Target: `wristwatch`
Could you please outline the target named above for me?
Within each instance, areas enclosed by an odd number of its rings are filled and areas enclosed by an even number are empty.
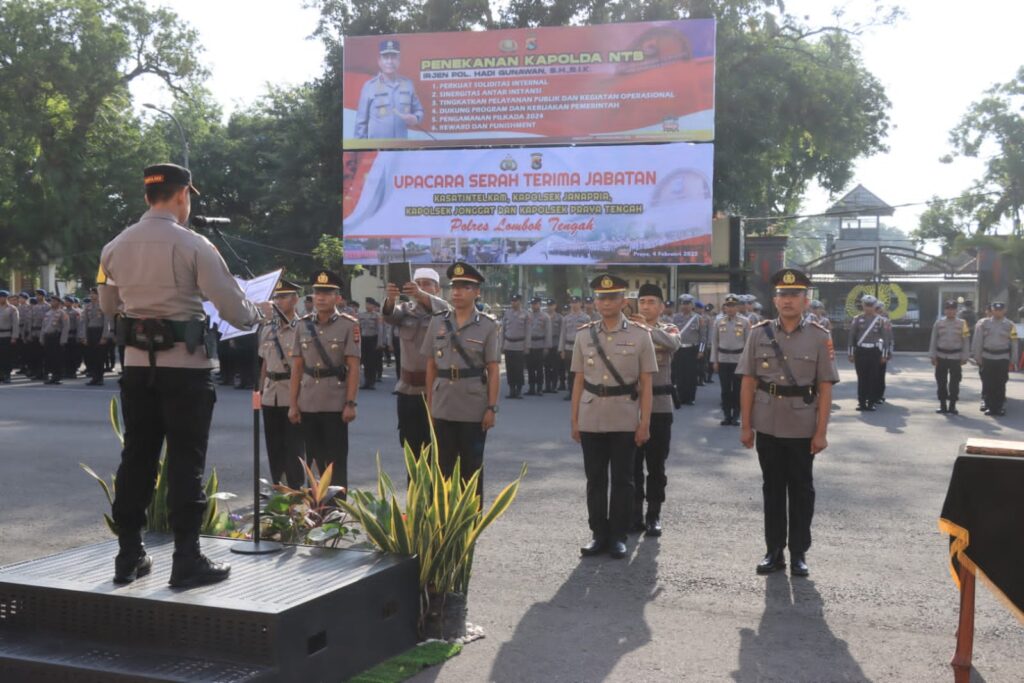
[[[485,410],[489,410],[496,414],[497,414],[498,410],[498,406],[496,405],[488,405]]]
[[[357,407],[357,403],[358,402],[349,400],[345,402],[344,407],[353,407],[353,408]]]

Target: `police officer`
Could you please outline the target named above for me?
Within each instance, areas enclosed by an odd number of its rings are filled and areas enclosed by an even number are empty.
[[[14,346],[21,330],[19,309],[9,303],[10,292],[6,290],[0,290],[0,383],[9,383],[14,359]]]
[[[940,406],[936,412],[942,414],[958,414],[956,407],[962,375],[962,366],[966,364],[969,358],[970,344],[970,332],[966,322],[957,316],[957,301],[948,299],[944,304],[944,317],[936,321],[931,332],[929,351],[931,362],[934,367]]]
[[[894,335],[892,329],[892,325],[887,310],[882,302],[878,301],[875,305],[875,314],[882,318],[881,324],[887,333],[887,341],[882,347],[882,355],[886,362],[882,365],[878,375],[878,384],[875,396],[875,402],[881,404],[886,403],[885,395],[887,374],[895,347]]]
[[[280,314],[274,316],[271,322],[262,326],[259,331],[258,354],[261,359],[259,385],[264,429],[271,479],[274,483],[285,483],[292,488],[301,488],[305,478],[301,462],[304,458],[304,447],[301,427],[291,422],[288,416],[290,404],[291,351],[294,347],[297,323],[296,308],[301,287],[281,277],[276,284],[272,294],[272,299]]]
[[[64,346],[65,362],[65,377],[71,379],[77,378],[78,370],[81,364],[80,341],[81,332],[79,327],[81,312],[76,306],[77,298],[71,295],[66,295],[63,299],[65,312],[67,313],[69,321],[69,342]]]
[[[593,297],[587,295],[584,299],[584,312],[587,314],[591,321],[598,321],[602,319],[601,314],[596,310]]]
[[[104,357],[107,346],[111,343],[113,335],[111,320],[103,312],[99,302],[98,289],[94,287],[90,289],[91,296],[83,309],[80,327],[81,337],[85,346],[85,355],[86,371],[90,378],[87,386],[102,386],[104,382]]]
[[[35,302],[32,306],[30,312],[29,340],[28,348],[30,363],[30,378],[35,379],[46,380],[47,378],[44,366],[44,352],[41,332],[44,319],[51,307],[48,302],[49,297],[45,289],[36,289]]]
[[[365,310],[358,313],[357,318],[360,326],[361,346],[361,357],[363,368],[363,385],[361,389],[373,390],[378,377],[378,362],[381,358],[379,349],[382,330],[382,322],[380,314],[376,311],[376,300],[368,297],[365,301]]]
[[[824,304],[818,300],[812,300],[810,306],[810,315],[813,315],[812,321],[817,323],[827,330],[831,332],[832,327],[831,322],[827,315]]]
[[[740,409],[740,392],[741,376],[736,374],[737,364],[744,349],[751,327],[749,320],[738,315],[739,298],[731,293],[725,296],[723,304],[724,315],[712,323],[710,359],[714,369],[719,375],[722,411],[723,417],[721,425],[739,425]]]
[[[1005,302],[995,300],[991,305],[991,317],[980,320],[976,326],[973,341],[973,353],[980,370],[982,385],[982,393],[986,407],[985,414],[991,416],[1005,416],[1006,385],[1009,370],[1019,356],[1016,326],[1005,317]]]
[[[421,124],[424,117],[424,111],[415,91],[412,81],[399,75],[398,70],[400,62],[400,45],[397,39],[380,40],[378,63],[380,73],[366,82],[361,91],[356,113],[355,138],[408,138],[408,127]]]
[[[445,272],[451,283],[450,309],[432,318],[419,352],[427,358],[426,394],[437,439],[439,465],[445,476],[451,477],[458,460],[462,481],[468,481],[478,470],[477,493],[483,498],[483,462],[487,431],[495,425],[499,388],[500,337],[497,320],[474,306],[485,278],[472,266],[463,262],[454,262]]]
[[[521,399],[524,381],[525,357],[528,315],[522,308],[521,294],[515,293],[510,296],[510,307],[504,311],[502,321],[502,346],[505,358],[506,372],[506,379],[509,389],[509,394],[505,398],[514,399]]]
[[[40,338],[44,352],[44,374],[47,378],[45,383],[55,385],[61,384],[61,379],[65,372],[66,359],[65,354],[65,348],[68,342],[70,333],[70,323],[68,314],[63,307],[63,303],[59,295],[55,294],[49,298],[49,309],[44,316],[40,333]]]
[[[776,273],[771,280],[775,288],[774,305],[780,317],[754,325],[736,371],[742,375],[741,400],[742,423],[741,442],[747,449],[756,446],[763,478],[766,554],[755,570],[760,574],[767,574],[785,568],[784,549],[789,546],[792,575],[807,576],[809,571],[805,555],[811,544],[810,527],[814,509],[813,464],[815,455],[827,447],[827,431],[833,384],[839,381],[831,339],[827,331],[804,317],[809,279],[802,271],[788,267]]]
[[[681,405],[693,405],[695,400],[700,360],[703,356],[703,347],[706,342],[704,317],[694,310],[694,297],[689,294],[684,294],[679,297],[678,310],[672,322],[679,329],[680,347],[673,357],[673,378]]]
[[[862,298],[862,313],[852,320],[849,336],[849,361],[855,365],[857,376],[858,411],[875,411],[880,383],[880,374],[887,359],[885,352],[889,345],[891,330],[884,319],[876,314],[874,309],[877,299],[869,294]]]
[[[678,330],[673,323],[662,320],[664,301],[662,290],[657,285],[645,284],[639,288],[637,304],[640,312],[630,320],[649,329],[654,346],[658,370],[653,379],[650,430],[650,440],[637,448],[634,472],[634,499],[633,530],[644,531],[646,536],[657,537],[662,534],[660,515],[665,496],[667,481],[665,466],[670,447],[674,405],[674,387],[671,380],[671,360],[679,345]],[[644,515],[643,505],[646,497],[647,509]],[[646,463],[646,481],[644,469]]]
[[[398,382],[396,386],[398,429],[401,444],[408,444],[418,458],[423,448],[431,444],[429,415],[424,401],[426,390],[426,370],[428,357],[420,352],[433,314],[449,309],[447,303],[440,299],[440,277],[436,270],[429,268],[417,268],[413,275],[413,282],[400,284],[389,283],[383,309],[383,318],[397,330],[401,351],[397,354],[400,367]],[[400,302],[399,297],[404,294],[409,301]]]
[[[592,322],[591,318],[582,308],[582,299],[578,296],[572,296],[570,300],[570,310],[563,317],[562,326],[560,335],[559,348],[562,354],[562,363],[564,368],[570,368],[572,356],[576,333],[585,325]],[[568,383],[569,391],[564,398],[565,401],[571,401],[572,395],[571,391],[574,381],[574,373],[569,369],[568,376]]]
[[[203,307],[204,298],[213,303],[222,318],[238,328],[248,328],[260,321],[271,307],[248,302],[217,250],[207,239],[185,227],[195,190],[189,170],[172,164],[159,164],[144,169],[145,199],[150,208],[136,224],[125,229],[103,248],[97,280],[102,311],[110,318],[123,309],[118,332],[127,345],[121,381],[121,403],[125,426],[125,439],[112,514],[119,531],[120,551],[115,561],[115,582],[128,583],[149,572],[153,564],[142,544],[140,530],[145,523],[161,448],[166,441],[169,485],[168,502],[175,546],[170,581],[172,587],[191,587],[227,579],[230,568],[201,555],[198,532],[208,503],[201,482],[216,392],[210,378],[211,358],[203,336],[207,325]]]
[[[530,302],[531,310],[528,315],[526,340],[527,350],[526,364],[530,389],[525,395],[534,396],[541,395],[544,381],[544,365],[545,353],[552,344],[552,326],[550,318],[541,308],[542,301],[541,297],[533,297]]]
[[[359,319],[337,310],[343,299],[341,292],[342,282],[339,276],[326,269],[315,273],[311,280],[314,299],[314,313],[304,317],[297,324],[294,344],[291,351],[292,363],[290,383],[289,418],[293,424],[302,424],[306,462],[315,464],[321,475],[333,464],[331,484],[347,488],[348,425],[356,418],[356,414],[361,345]]]
[[[563,320],[562,314],[558,312],[557,305],[553,299],[548,299],[545,303],[547,310],[546,312],[551,322],[551,344],[545,351],[544,374],[544,393],[556,393],[560,389],[565,389],[565,380],[561,365],[560,350],[558,346]],[[561,380],[561,385],[559,388],[559,380]]]
[[[16,347],[17,362],[19,370],[23,376],[29,376],[29,361],[27,349],[28,345],[31,322],[31,306],[29,302],[30,298],[29,292],[23,291],[19,293],[17,308],[19,313],[19,332],[17,336]]]
[[[572,395],[571,422],[572,438],[582,446],[586,477],[588,520],[593,539],[580,549],[583,557],[607,552],[615,559],[625,558],[627,551],[625,544],[634,505],[634,472],[637,448],[650,440],[653,378],[658,369],[654,345],[649,330],[627,319],[622,312],[627,281],[606,273],[595,278],[590,284],[597,297],[597,308],[603,319],[591,323],[577,332],[570,369],[575,373]]]

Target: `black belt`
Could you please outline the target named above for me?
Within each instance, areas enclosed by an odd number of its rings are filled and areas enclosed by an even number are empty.
[[[291,375],[290,372],[268,372],[266,373],[266,377],[273,381],[279,381],[287,379],[290,379]]]
[[[451,381],[456,381],[465,378],[472,378],[483,377],[485,372],[485,368],[460,368],[453,366],[448,368],[437,368],[437,376],[442,378],[446,377]]]
[[[519,342],[522,341],[527,338],[525,337],[505,337],[505,341],[515,342]]]
[[[546,336],[535,336],[530,338],[533,341],[544,341],[546,340]]]
[[[940,353],[954,354],[955,353],[961,353],[963,349],[950,349],[936,348],[936,351]]]
[[[739,349],[724,349],[720,348],[717,353],[736,354],[741,354],[745,350],[741,348]]]
[[[595,385],[585,381],[584,388],[588,391],[600,397],[608,397],[630,395],[635,397],[637,393],[636,383],[622,386],[617,386]]]
[[[313,368],[305,367],[303,372],[307,375],[312,377],[317,380],[327,378],[337,378],[342,381],[347,380],[347,367],[330,369],[322,368]]]
[[[987,349],[983,348],[983,353],[999,354],[1008,353],[1012,350],[1012,346],[1000,349]]]
[[[815,395],[817,391],[816,386],[804,386],[780,385],[762,380],[758,378],[758,389],[763,390],[769,394],[775,396],[793,397],[802,396]]]
[[[654,386],[652,390],[653,395],[671,395],[674,389],[673,385],[661,385],[659,386]]]

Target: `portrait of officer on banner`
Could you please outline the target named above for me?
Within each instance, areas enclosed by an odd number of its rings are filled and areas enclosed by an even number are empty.
[[[408,127],[422,124],[424,111],[411,80],[399,75],[400,57],[400,42],[394,39],[380,40],[378,61],[379,73],[365,83],[361,91],[356,114],[355,137],[362,139],[408,138]]]

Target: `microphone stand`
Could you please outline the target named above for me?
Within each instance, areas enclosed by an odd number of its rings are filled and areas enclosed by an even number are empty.
[[[253,525],[252,540],[241,540],[232,545],[230,549],[232,553],[251,555],[271,554],[283,550],[283,546],[277,542],[261,540],[260,481],[260,394],[256,385],[259,381],[260,360],[258,352],[258,346],[262,323],[254,331],[257,341],[257,350],[253,358],[254,370],[253,374],[254,388],[252,393],[253,425]],[[216,225],[209,225],[210,229],[221,241],[237,262],[241,264],[250,279],[254,280],[255,276],[247,261],[238,253]],[[283,314],[275,304],[274,311],[284,320]]]

